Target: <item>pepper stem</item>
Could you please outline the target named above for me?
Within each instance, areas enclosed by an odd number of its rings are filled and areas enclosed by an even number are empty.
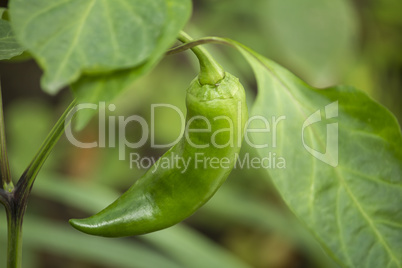
[[[209,53],[209,52],[202,47],[198,46],[196,47],[190,48],[197,57],[199,61],[200,65],[199,81],[201,85],[210,84],[214,85],[216,84],[225,77],[225,73],[222,67],[215,60]],[[182,31],[181,31],[179,35],[178,40],[184,43],[189,42],[193,40],[189,35]]]

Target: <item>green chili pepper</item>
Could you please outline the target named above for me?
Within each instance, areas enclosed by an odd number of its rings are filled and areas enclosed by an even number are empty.
[[[200,75],[193,81],[187,91],[186,100],[187,113],[186,120],[186,129],[181,140],[160,158],[135,184],[113,203],[97,214],[88,218],[79,220],[75,219],[69,220],[73,227],[88,234],[111,237],[128,236],[148,233],[169,227],[183,220],[191,215],[211,198],[225,180],[233,168],[240,149],[243,136],[245,123],[248,118],[244,89],[237,78],[230,74],[221,72],[219,65],[213,62],[213,68],[209,63],[214,60],[202,58]],[[204,51],[198,50],[202,56],[209,55]],[[212,72],[214,76],[208,76],[208,72]]]

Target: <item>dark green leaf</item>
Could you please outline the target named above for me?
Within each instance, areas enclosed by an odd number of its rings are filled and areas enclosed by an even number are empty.
[[[53,1],[41,0],[11,0],[10,5],[10,14],[13,28],[19,41],[25,46],[44,69],[45,74],[42,80],[43,88],[50,93],[55,93],[63,87],[77,80],[82,73],[102,73],[124,68],[136,66],[145,61],[153,52],[166,19],[166,6],[164,0],[121,0],[117,1],[103,0],[82,1],[78,0],[57,0]]]

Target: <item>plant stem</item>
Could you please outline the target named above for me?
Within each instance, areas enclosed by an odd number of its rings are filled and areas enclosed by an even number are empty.
[[[68,115],[75,105],[75,99],[59,119],[49,134],[36,155],[21,177],[13,191],[9,192],[2,190],[0,197],[0,201],[4,202],[6,209],[8,225],[8,243],[7,258],[8,268],[20,268],[22,260],[22,227],[23,219],[27,204],[28,198],[37,175],[55,145],[63,133],[66,125],[70,123],[71,117],[68,117]]]
[[[4,190],[8,192],[11,192],[14,188],[11,178],[9,164],[6,146],[6,143],[5,128],[3,110],[2,99],[1,88],[1,84],[0,86],[0,164],[1,184]]]
[[[225,73],[223,69],[205,49],[201,47],[191,47],[192,51],[197,57],[200,63],[199,81],[201,85],[210,84],[214,85],[216,84],[225,77]],[[182,31],[177,39],[184,43],[191,42],[192,38],[184,32]]]
[[[36,155],[30,164],[24,172],[18,182],[15,191],[19,198],[25,199],[29,194],[38,173],[45,162],[51,151],[63,133],[64,133],[65,125],[69,124],[69,122],[66,122],[67,116],[72,109],[75,105],[76,101],[74,100],[69,106],[59,119],[49,134]]]
[[[202,37],[204,38],[195,39],[178,46],[171,49],[166,52],[166,55],[171,55],[179,53],[185,51],[189,49],[193,49],[198,46],[205,44],[221,44],[231,46],[235,46],[231,43],[235,41],[229,39],[217,37]]]
[[[0,189],[0,203],[4,205],[5,206],[9,205],[8,204],[8,201],[9,193],[4,190],[5,189]]]
[[[7,268],[20,268],[22,264],[22,227],[23,213],[20,213],[20,209],[15,204],[8,209],[7,208],[8,234],[8,239],[7,262]]]

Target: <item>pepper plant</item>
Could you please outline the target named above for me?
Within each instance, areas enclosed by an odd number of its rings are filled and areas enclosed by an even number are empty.
[[[252,68],[258,84],[258,95],[250,110],[250,118],[269,118],[280,113],[287,121],[278,125],[276,132],[281,138],[277,144],[273,144],[270,130],[263,120],[253,120],[245,126],[250,129],[244,133],[257,145],[253,150],[262,157],[275,154],[287,160],[283,169],[265,168],[266,176],[270,178],[286,204],[306,229],[310,231],[325,252],[341,267],[402,267],[402,139],[400,127],[392,113],[353,86],[335,86],[324,89],[318,89],[308,85],[288,70],[244,45],[231,39],[219,37],[205,37],[192,40],[182,31],[190,16],[192,4],[190,0],[122,0],[118,1],[104,0],[79,1],[69,0],[11,0],[7,9],[2,10],[0,24],[0,59],[9,60],[22,54],[35,60],[44,71],[41,84],[44,91],[54,95],[66,86],[70,87],[74,100],[57,122],[29,166],[17,181],[11,178],[6,146],[5,127],[2,108],[0,106],[1,178],[0,201],[6,209],[8,228],[8,241],[7,260],[8,268],[21,267],[23,220],[29,196],[39,171],[71,120],[71,113],[78,104],[110,103],[123,92],[135,87],[136,80],[150,72],[166,54],[171,55],[206,44],[218,44],[231,47],[238,51]],[[76,130],[84,128],[95,112],[77,112],[74,121]],[[177,39],[185,43],[172,48]],[[328,119],[326,127],[316,124]],[[179,200],[175,200],[175,204],[186,203]],[[184,194],[181,198],[193,198]],[[161,221],[160,226],[169,226]]]

